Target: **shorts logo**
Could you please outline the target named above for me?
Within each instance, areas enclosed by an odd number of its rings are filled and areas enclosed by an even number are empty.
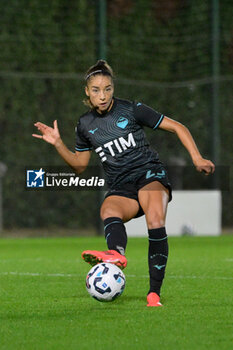
[[[127,126],[128,122],[128,119],[124,117],[120,117],[117,121],[116,125],[121,128],[123,129]]]
[[[160,179],[164,177],[165,177],[165,172],[163,169],[161,173],[158,172],[156,176],[154,177],[159,178],[160,178]]]
[[[155,176],[155,173],[152,173],[151,170],[148,170],[146,174],[146,179],[152,178],[153,177],[161,179],[161,178],[165,177],[165,172],[163,169],[161,173],[158,172]]]
[[[148,179],[155,176],[155,173],[151,173],[151,170],[148,170],[146,174],[146,179]]]
[[[27,181],[26,186],[28,187],[32,187],[36,188],[40,187],[44,187],[44,176],[45,172],[41,169],[39,170],[27,170]]]

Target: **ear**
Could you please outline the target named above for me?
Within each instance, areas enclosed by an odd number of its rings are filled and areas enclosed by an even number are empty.
[[[85,86],[85,92],[88,97],[91,96],[89,94],[89,90],[87,86]]]

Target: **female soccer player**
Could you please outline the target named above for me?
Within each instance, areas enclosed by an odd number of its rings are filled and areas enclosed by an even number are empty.
[[[112,262],[123,269],[127,264],[125,253],[127,241],[127,236],[124,223],[138,216],[145,214],[148,229],[149,243],[148,259],[150,282],[150,287],[147,297],[147,306],[163,306],[160,302],[160,291],[164,277],[168,254],[168,244],[165,223],[166,212],[168,203],[171,199],[171,189],[166,170],[160,161],[156,152],[150,148],[143,130],[144,125],[155,130],[162,129],[176,134],[189,153],[197,171],[203,171],[207,174],[214,172],[214,164],[209,160],[203,159],[189,131],[184,125],[161,114],[140,102],[132,102],[114,97],[113,71],[106,61],[100,60],[88,70],[85,77],[86,83],[85,92],[90,110],[80,117],[76,130],[76,144],[75,153],[71,152],[62,141],[56,119],[53,128],[40,122],[34,123],[42,135],[33,134],[35,138],[40,138],[53,145],[65,162],[79,173],[85,170],[89,162],[92,149],[98,154],[104,169],[109,190],[102,204],[100,214],[104,224],[105,235],[108,251],[95,251],[87,250],[82,253],[83,259],[93,265],[102,262]]]

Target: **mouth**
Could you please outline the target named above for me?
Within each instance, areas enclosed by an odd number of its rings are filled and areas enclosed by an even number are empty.
[[[105,107],[109,104],[106,102],[102,103],[100,105],[101,107]]]

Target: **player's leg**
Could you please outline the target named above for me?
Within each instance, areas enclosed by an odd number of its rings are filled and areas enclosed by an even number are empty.
[[[165,223],[168,200],[169,200],[169,191],[162,184],[157,181],[155,181],[148,184],[139,190],[138,196],[140,204],[144,211],[148,228],[149,243],[148,256],[148,260],[150,279],[150,289],[147,296],[148,306],[161,306],[160,301],[160,291],[164,277],[168,255],[168,244]]]
[[[111,262],[122,268],[126,267],[127,263],[127,259],[125,257],[125,251],[127,243],[127,236],[125,228],[124,223],[135,217],[139,209],[139,204],[135,199],[129,198],[123,196],[111,195],[105,199],[102,205],[101,210],[101,217],[104,223],[104,227],[106,242],[108,246],[108,251],[84,251],[82,255],[83,259],[93,265],[102,261],[107,262]]]
[[[101,209],[100,214],[102,219],[104,223],[104,228],[106,241],[109,250],[114,250],[123,255],[125,255],[125,251],[127,242],[127,236],[125,227],[123,222],[126,222],[133,218],[137,213],[139,209],[139,206],[137,201],[133,199],[121,196],[113,195],[106,198],[103,203]]]
[[[125,222],[126,222],[132,219],[137,213],[139,209],[139,205],[137,201],[134,199],[116,195],[111,195],[105,199],[101,207],[100,214],[102,220],[106,220],[108,218],[112,216],[116,216],[120,218]]]

